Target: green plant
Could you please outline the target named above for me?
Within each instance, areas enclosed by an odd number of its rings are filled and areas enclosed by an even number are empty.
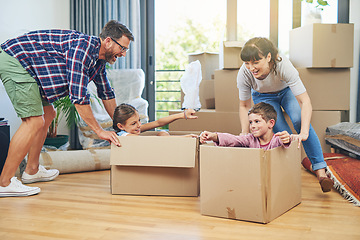
[[[69,129],[80,119],[79,115],[75,107],[71,102],[71,101],[68,95],[54,102],[53,105],[56,111],[56,115],[49,128],[48,132],[47,137],[51,138],[55,138],[57,135],[57,130],[60,119],[64,116],[66,117],[66,123]]]
[[[316,1],[318,5],[317,5],[314,7],[321,9],[319,10],[323,10],[323,8],[321,7],[327,6],[329,5],[327,1],[322,0],[318,0]],[[313,4],[314,1],[312,0],[306,0],[305,1],[307,3]],[[304,0],[302,0],[303,2]]]

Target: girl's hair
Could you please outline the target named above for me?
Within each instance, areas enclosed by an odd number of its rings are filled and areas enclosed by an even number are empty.
[[[276,111],[273,106],[269,104],[264,102],[261,102],[256,104],[249,110],[248,115],[252,114],[257,114],[261,116],[267,122],[272,119],[274,119],[276,123],[277,118],[277,114]]]
[[[278,51],[276,47],[274,45],[269,39],[261,37],[256,37],[247,41],[244,46],[241,52],[241,59],[244,61],[257,61],[264,57],[266,58],[269,52],[271,55],[271,61],[273,64],[272,69],[275,73],[276,75],[276,70],[277,62],[281,62],[282,58],[278,56]]]
[[[128,119],[137,111],[134,107],[128,104],[124,103],[123,103],[118,106],[115,109],[113,117],[113,129],[117,132],[122,131],[117,126],[118,123],[123,124],[125,124]]]

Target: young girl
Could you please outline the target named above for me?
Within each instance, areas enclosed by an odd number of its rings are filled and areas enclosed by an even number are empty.
[[[251,134],[241,135],[234,135],[226,133],[216,133],[204,131],[200,136],[200,142],[203,143],[206,141],[213,141],[217,146],[238,147],[261,148],[266,150],[278,147],[278,146],[289,147],[291,142],[297,139],[297,135],[291,135],[286,131],[281,132],[274,134],[273,132],[273,128],[276,122],[277,116],[275,109],[271,105],[266,103],[261,102],[254,105],[249,112],[248,116]]]
[[[239,112],[243,134],[249,132],[247,116],[248,111],[251,105],[251,96],[255,104],[259,102],[266,102],[272,105],[276,109],[278,119],[274,127],[275,132],[287,131],[291,134],[291,130],[284,118],[283,110],[288,114],[297,133],[299,133],[299,138],[303,143],[304,149],[312,164],[312,167],[317,176],[323,192],[327,192],[331,190],[333,184],[332,180],[328,178],[325,171],[326,165],[321,147],[320,142],[314,130],[310,124],[312,109],[311,101],[297,71],[288,59],[283,56],[279,56],[278,51],[271,41],[265,38],[258,37],[248,40],[245,44],[241,53],[241,58],[244,62],[239,71],[237,78],[237,85],[239,89],[239,99],[240,97]]]
[[[166,125],[176,120],[181,119],[194,119],[199,118],[193,114],[196,112],[192,109],[185,109],[183,113],[174,114],[164,117],[152,122],[141,124],[139,114],[136,109],[132,106],[128,104],[123,103],[118,106],[115,109],[113,117],[113,127],[119,136],[137,136],[141,133],[152,129]],[[158,136],[169,136],[168,132],[162,131],[158,132]]]

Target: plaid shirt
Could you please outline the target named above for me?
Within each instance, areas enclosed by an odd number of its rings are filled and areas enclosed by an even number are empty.
[[[98,37],[86,35],[76,31],[64,30],[43,30],[28,33],[17,38],[11,39],[2,44],[1,47],[6,53],[18,59],[21,64],[39,84],[42,97],[46,99],[51,103],[62,97],[69,95],[72,103],[83,104],[90,104],[90,96],[87,90],[88,81],[93,81],[97,87],[98,96],[102,99],[106,100],[115,98],[115,95],[106,76],[105,65],[105,60],[98,59],[101,42]]]

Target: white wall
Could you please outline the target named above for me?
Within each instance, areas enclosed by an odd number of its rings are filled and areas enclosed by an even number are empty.
[[[0,43],[29,31],[43,29],[50,29],[54,28],[63,29],[70,29],[70,0],[0,0],[1,11],[0,18]],[[4,117],[9,120],[11,137],[12,137],[22,122],[17,116],[7,95],[1,81],[0,82],[0,117]],[[66,132],[66,128],[62,127],[59,133]]]
[[[356,119],[356,112],[357,104],[360,104],[360,103],[357,103],[358,88],[359,70],[359,66],[360,44],[360,16],[359,12],[360,6],[360,1],[358,0],[350,0],[350,18],[349,22],[354,24],[354,65],[352,69],[351,67],[350,74],[351,81],[350,86],[350,121],[355,123]]]

